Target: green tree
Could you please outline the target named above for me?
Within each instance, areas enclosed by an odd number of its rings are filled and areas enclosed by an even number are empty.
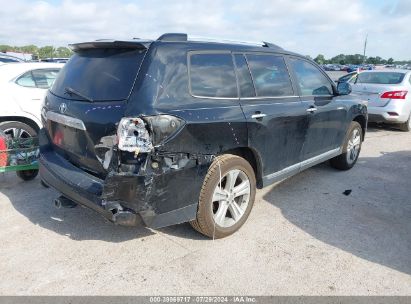
[[[376,58],[374,57],[368,57],[366,61],[366,63],[371,64],[376,64]]]
[[[394,59],[390,57],[387,61],[387,64],[393,64],[394,63]]]
[[[12,48],[8,45],[0,45],[0,52],[6,52],[10,50]]]
[[[326,59],[325,59],[324,55],[320,54],[318,55],[316,56],[318,57],[315,57],[314,61],[319,64],[324,64],[326,63]]]
[[[334,63],[341,64],[343,65],[347,63],[346,56],[347,55],[341,54],[340,54],[336,56],[331,58],[329,61],[329,62]]]
[[[38,54],[40,59],[49,58],[53,57],[55,50],[56,49],[52,46],[45,46],[38,49]]]
[[[72,51],[69,48],[65,47],[58,47],[54,53],[55,56],[53,57],[62,57],[67,58],[71,56],[72,55]]]

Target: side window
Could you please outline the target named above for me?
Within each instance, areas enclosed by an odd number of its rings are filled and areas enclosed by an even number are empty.
[[[190,67],[189,73],[190,77],[191,93],[196,96],[207,97],[212,97],[227,98],[238,97],[236,80],[234,72],[234,66],[232,56],[230,53],[195,53],[189,55]]]
[[[32,87],[32,88],[36,87],[36,85],[31,72],[30,70],[29,72],[27,72],[21,76],[16,80],[16,84],[17,84],[24,87]]]
[[[51,87],[55,80],[59,71],[58,69],[44,69],[40,70],[33,70],[32,73],[35,83],[38,88],[47,89]]]
[[[312,64],[304,60],[297,59],[295,58],[291,58],[290,61],[293,69],[296,75],[298,84],[301,90],[302,96],[321,95],[333,95],[333,91],[332,86],[330,82],[319,69]]]
[[[241,97],[255,97],[255,91],[252,80],[250,72],[245,58],[243,54],[239,54],[234,55],[239,88]]]
[[[291,81],[283,56],[268,55],[246,54],[253,79],[257,96],[264,97],[269,97],[290,96],[294,95]]]

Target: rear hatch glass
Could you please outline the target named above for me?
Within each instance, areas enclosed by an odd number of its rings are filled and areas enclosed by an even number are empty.
[[[77,100],[91,99],[93,101],[109,101],[122,100],[126,99],[129,95],[140,65],[146,50],[134,49],[96,48],[98,49],[83,49],[76,52],[62,69],[51,90],[52,93],[63,98]]]
[[[402,82],[404,78],[405,74],[404,73],[396,72],[364,72],[359,74],[355,83],[381,84],[385,84],[389,85],[394,84],[398,84]]]
[[[93,48],[77,50],[59,74],[51,90],[47,95],[47,110],[82,122],[85,128],[76,128],[64,123],[64,120],[54,120],[50,117],[47,122],[47,130],[57,152],[75,165],[99,176],[104,176],[106,171],[102,166],[101,161],[104,157],[106,150],[99,148],[103,137],[115,134],[116,130],[116,125],[124,115],[126,101],[130,94],[145,54],[146,49]]]

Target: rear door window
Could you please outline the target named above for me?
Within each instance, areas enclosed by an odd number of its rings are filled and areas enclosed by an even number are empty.
[[[236,80],[234,72],[234,66],[231,53],[190,53],[189,58],[190,90],[192,95],[200,97],[223,98],[237,98],[238,96]]]
[[[234,56],[236,67],[237,76],[240,94],[240,97],[244,98],[251,97],[255,97],[255,91],[250,72],[245,58],[243,54],[238,54],[234,55]]]
[[[290,59],[291,66],[294,72],[297,79],[297,82],[300,88],[302,96],[314,96],[329,95],[333,95],[333,89],[331,83],[325,75],[315,66],[307,61],[300,59],[294,58]]]
[[[82,95],[94,101],[110,101],[123,100],[128,98],[145,54],[146,50],[124,48],[99,48],[95,49],[83,49],[76,52],[65,65],[60,72],[51,89],[54,94],[69,99],[84,100],[76,94],[68,94],[66,88],[70,88],[78,92]]]
[[[273,97],[290,96],[294,95],[291,80],[283,57],[275,55],[246,54],[246,56],[251,72],[257,96],[260,97]]]
[[[32,73],[33,78],[35,83],[38,88],[46,89],[50,88],[53,84],[56,78],[59,71],[59,69],[41,69],[37,70],[33,70]]]

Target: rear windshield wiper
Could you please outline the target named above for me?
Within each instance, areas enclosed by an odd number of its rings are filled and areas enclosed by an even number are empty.
[[[85,95],[70,87],[65,87],[64,91],[70,95],[70,96],[73,95],[73,94],[78,96],[85,100],[90,101],[88,102],[93,102],[95,101],[91,98]]]

